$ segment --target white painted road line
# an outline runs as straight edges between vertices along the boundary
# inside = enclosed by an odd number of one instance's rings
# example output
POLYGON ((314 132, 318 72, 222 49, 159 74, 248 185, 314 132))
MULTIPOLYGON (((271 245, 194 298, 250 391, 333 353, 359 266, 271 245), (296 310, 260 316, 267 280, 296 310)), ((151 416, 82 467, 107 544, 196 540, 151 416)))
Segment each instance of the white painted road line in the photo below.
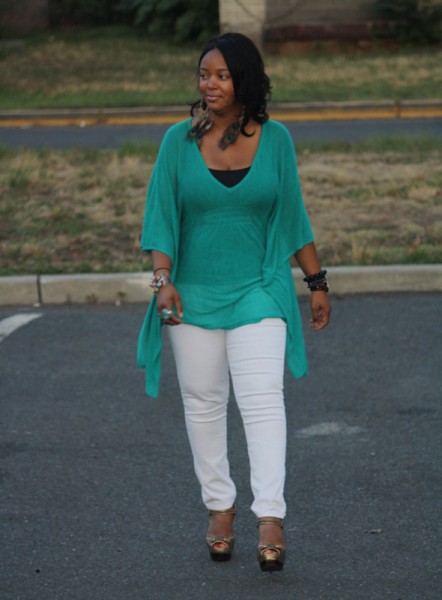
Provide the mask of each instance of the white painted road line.
POLYGON ((17 314, 7 318, 3 319, 0 323, 0 342, 19 328, 42 316, 42 313, 27 313, 25 314, 17 314))
POLYGON ((363 429, 356 426, 349 426, 344 423, 330 422, 323 422, 297 431, 296 434, 299 437, 304 437, 325 436, 338 434, 349 435, 360 433, 363 429))

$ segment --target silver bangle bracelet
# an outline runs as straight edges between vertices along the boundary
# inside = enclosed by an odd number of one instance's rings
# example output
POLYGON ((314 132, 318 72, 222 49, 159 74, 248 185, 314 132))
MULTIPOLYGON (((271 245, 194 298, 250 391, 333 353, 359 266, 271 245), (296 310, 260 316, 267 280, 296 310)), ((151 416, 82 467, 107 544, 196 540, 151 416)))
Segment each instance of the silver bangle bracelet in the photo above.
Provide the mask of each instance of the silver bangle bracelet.
POLYGON ((158 292, 161 288, 169 284, 170 282, 170 277, 164 274, 159 274, 161 275, 153 275, 151 278, 150 284, 149 284, 152 289, 154 294, 158 292))

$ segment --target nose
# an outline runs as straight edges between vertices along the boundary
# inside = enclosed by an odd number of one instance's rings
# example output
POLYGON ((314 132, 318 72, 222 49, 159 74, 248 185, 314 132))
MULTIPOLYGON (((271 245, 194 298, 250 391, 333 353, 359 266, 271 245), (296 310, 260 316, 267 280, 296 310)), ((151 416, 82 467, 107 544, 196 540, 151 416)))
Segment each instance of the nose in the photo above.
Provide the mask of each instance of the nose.
POLYGON ((213 76, 209 76, 207 80, 207 87, 211 89, 217 88, 216 87, 216 81, 214 77, 213 76))

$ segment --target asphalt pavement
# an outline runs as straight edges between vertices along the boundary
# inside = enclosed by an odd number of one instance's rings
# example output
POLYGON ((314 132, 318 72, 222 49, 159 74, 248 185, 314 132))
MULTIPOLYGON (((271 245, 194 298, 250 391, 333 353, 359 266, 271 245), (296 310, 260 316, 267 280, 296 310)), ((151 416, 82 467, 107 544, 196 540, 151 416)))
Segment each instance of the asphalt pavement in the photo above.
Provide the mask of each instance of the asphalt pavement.
MULTIPOLYGON (((129 108, 18 110, 0 111, 0 146, 16 148, 24 147, 64 149, 69 148, 117 148, 127 143, 160 142, 169 126, 188 117, 190 108, 184 106, 146 107, 129 108)), ((420 135, 442 136, 442 102, 438 100, 417 100, 396 101, 390 100, 363 102, 347 102, 270 103, 269 108, 270 117, 285 123, 296 142, 309 141, 355 141, 375 136, 420 135)))
MULTIPOLYGON (((74 126, 48 126, 0 127, 0 146, 15 148, 25 147, 40 149, 98 148, 109 149, 118 148, 126 144, 140 144, 148 142, 160 143, 170 123, 139 124, 74 126)), ((442 117, 428 118, 384 119, 375 118, 369 119, 312 120, 294 121, 289 119, 290 114, 280 114, 280 119, 288 128, 295 142, 316 141, 326 142, 335 141, 355 142, 372 137, 397 136, 403 135, 412 136, 442 136, 442 117)))
MULTIPOLYGON (((230 460, 238 491, 237 545, 231 563, 211 563, 203 541, 207 520, 192 468, 172 356, 165 336, 161 393, 156 401, 144 395, 144 374, 135 368, 135 342, 146 308, 144 304, 47 306, 27 309, 0 307, 1 421, 1 469, 2 479, 1 524, 2 546, 0 600, 259 600, 270 597, 285 600, 439 600, 441 596, 441 548, 442 448, 440 294, 418 293, 333 297, 333 323, 319 334, 305 328, 311 375, 296 382, 287 372, 286 397, 289 436, 287 489, 288 513, 286 525, 288 556, 283 573, 261 574, 255 556, 257 534, 252 513, 246 450, 239 415, 232 400, 229 417, 230 460), (1 326, 16 314, 27 316, 30 322, 16 329, 1 326)), ((307 300, 300 299, 305 323, 309 322, 307 300)))

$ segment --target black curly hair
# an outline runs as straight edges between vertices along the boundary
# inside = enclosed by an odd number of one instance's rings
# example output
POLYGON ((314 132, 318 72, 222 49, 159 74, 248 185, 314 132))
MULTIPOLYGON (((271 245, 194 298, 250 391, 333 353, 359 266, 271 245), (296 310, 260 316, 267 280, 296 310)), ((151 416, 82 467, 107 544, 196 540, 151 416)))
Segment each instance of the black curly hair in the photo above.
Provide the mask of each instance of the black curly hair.
MULTIPOLYGON (((251 39, 241 33, 225 33, 212 38, 208 42, 201 53, 198 63, 198 70, 204 56, 209 52, 216 49, 220 51, 223 56, 232 78, 236 98, 239 103, 244 106, 244 118, 241 129, 242 133, 245 134, 245 128, 251 117, 261 125, 268 120, 267 103, 271 94, 271 87, 269 78, 265 72, 263 60, 259 51, 251 39)), ((193 110, 201 105, 201 99, 191 105, 191 116, 195 115, 193 110)))

